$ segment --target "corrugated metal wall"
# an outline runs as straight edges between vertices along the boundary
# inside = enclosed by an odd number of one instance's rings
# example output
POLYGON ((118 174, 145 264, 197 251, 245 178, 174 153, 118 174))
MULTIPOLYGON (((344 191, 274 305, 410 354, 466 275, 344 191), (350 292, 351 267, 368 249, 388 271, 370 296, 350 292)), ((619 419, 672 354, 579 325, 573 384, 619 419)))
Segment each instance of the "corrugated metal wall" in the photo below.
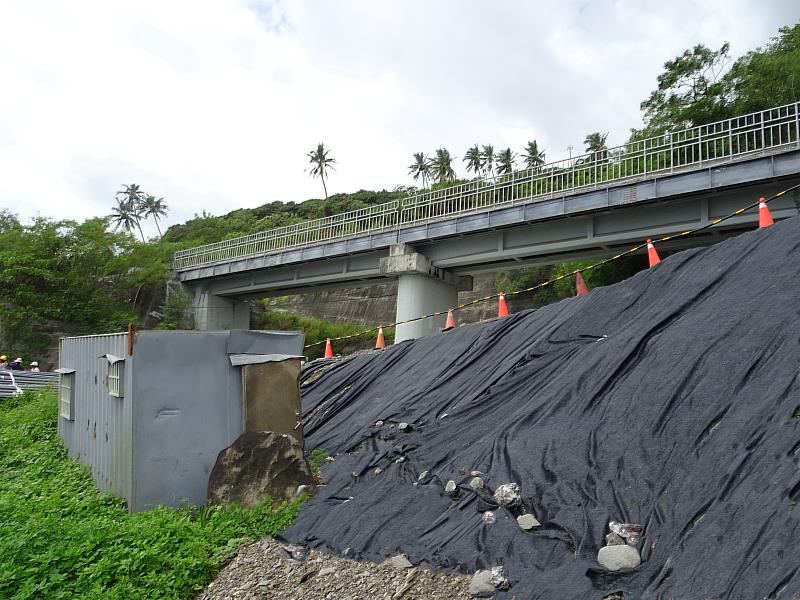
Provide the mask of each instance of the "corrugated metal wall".
POLYGON ((108 489, 125 498, 130 498, 131 482, 131 374, 133 370, 133 357, 127 355, 128 343, 128 333, 63 338, 60 342, 59 367, 75 369, 75 384, 72 409, 73 421, 58 417, 58 432, 68 451, 69 456, 89 466, 99 489, 108 489), (106 382, 108 363, 106 359, 101 357, 107 353, 127 358, 124 370, 125 386, 125 398, 117 398, 109 395, 106 382))

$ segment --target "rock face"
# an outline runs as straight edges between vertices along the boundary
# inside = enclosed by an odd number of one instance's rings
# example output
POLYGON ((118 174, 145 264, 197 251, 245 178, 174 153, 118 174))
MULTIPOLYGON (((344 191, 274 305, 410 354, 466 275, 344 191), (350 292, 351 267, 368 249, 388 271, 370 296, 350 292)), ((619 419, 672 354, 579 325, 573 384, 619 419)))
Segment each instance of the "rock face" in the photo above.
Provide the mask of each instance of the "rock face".
POLYGON ((277 501, 292 500, 299 485, 313 486, 313 477, 309 466, 303 455, 302 445, 292 437, 271 432, 245 432, 229 447, 221 451, 209 477, 207 499, 209 503, 231 502, 244 506, 253 506, 269 497, 277 501))
POLYGON ((634 547, 627 545, 614 545, 612 546, 605 546, 599 550, 597 560, 602 566, 611 571, 615 571, 632 569, 638 566, 641 562, 640 554, 634 547))

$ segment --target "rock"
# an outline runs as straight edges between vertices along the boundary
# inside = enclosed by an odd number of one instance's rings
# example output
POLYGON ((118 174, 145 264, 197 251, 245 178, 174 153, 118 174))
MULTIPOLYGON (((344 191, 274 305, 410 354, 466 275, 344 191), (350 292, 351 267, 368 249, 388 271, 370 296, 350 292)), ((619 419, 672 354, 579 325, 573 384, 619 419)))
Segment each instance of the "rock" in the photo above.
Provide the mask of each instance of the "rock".
POLYGON ((384 421, 380 420, 377 420, 375 424, 376 427, 382 427, 384 425, 384 421))
POLYGON ((373 472, 374 472, 375 475, 378 475, 382 473, 382 469, 380 467, 376 467, 373 472))
POLYGON ((469 482, 469 486, 473 489, 477 490, 485 488, 484 487, 484 483, 483 481, 480 477, 476 476, 469 482))
POLYGON ((229 502, 251 507, 270 497, 275 501, 293 500, 299 485, 306 485, 310 489, 314 486, 311 470, 304 456, 301 443, 292 437, 271 432, 244 432, 227 448, 220 452, 209 477, 207 497, 209 503, 229 502))
POLYGON ((294 544, 290 544, 286 545, 283 545, 282 548, 288 555, 289 558, 297 562, 301 562, 305 561, 307 556, 308 550, 305 546, 294 544))
POLYGON ((413 567, 413 564, 409 561, 405 555, 401 554, 389 558, 383 563, 393 567, 399 570, 409 569, 413 567))
POLYGON ((640 565, 641 561, 640 554, 634 547, 627 545, 614 545, 602 547, 598 553, 597 560, 603 567, 611 571, 627 570, 632 569, 640 565))
POLYGON ((336 569, 332 567, 324 567, 326 568, 322 568, 317 574, 317 577, 326 577, 332 575, 336 573, 336 569))
POLYGON ((621 537, 627 539, 630 537, 641 537, 643 529, 642 525, 635 523, 619 523, 612 520, 609 524, 609 529, 621 537))
POLYGON ((446 494, 451 495, 451 496, 456 494, 457 490, 458 489, 456 484, 453 480, 449 480, 446 484, 444 490, 446 494))
POLYGON ((295 493, 295 497, 297 497, 304 493, 311 493, 312 489, 310 486, 304 484, 298 486, 295 493))
POLYGON ((482 519, 485 524, 492 524, 496 522, 496 517, 494 512, 492 511, 487 511, 482 514, 482 519))
POLYGON ((504 566, 496 566, 491 569, 491 582, 497 590, 507 590, 510 586, 508 581, 505 575, 504 566))
POLYGON ((607 546, 622 545, 626 543, 624 539, 617 534, 612 532, 605 536, 606 544, 607 546))
POLYGON ((410 427, 408 423, 404 422, 402 422, 398 424, 398 429, 401 431, 410 431, 410 427))
POLYGON ((502 484, 497 488, 494 494, 494 499, 501 505, 507 507, 519 506, 521 503, 520 487, 515 483, 502 484))
POLYGON ((395 463, 401 463, 405 462, 406 458, 402 456, 395 460, 395 463))
POLYGON ((474 597, 485 598, 492 597, 495 593, 496 589, 492 582, 492 570, 480 570, 474 574, 469 586, 469 594, 474 597))
POLYGON ((474 470, 470 472, 470 475, 473 477, 482 477, 483 475, 482 471, 474 470))
POLYGON ((428 476, 428 470, 421 472, 418 477, 418 481, 422 481, 424 479, 428 476))
POLYGON ((531 514, 524 514, 517 517, 517 522, 521 529, 526 530, 526 531, 540 526, 542 524, 531 514))

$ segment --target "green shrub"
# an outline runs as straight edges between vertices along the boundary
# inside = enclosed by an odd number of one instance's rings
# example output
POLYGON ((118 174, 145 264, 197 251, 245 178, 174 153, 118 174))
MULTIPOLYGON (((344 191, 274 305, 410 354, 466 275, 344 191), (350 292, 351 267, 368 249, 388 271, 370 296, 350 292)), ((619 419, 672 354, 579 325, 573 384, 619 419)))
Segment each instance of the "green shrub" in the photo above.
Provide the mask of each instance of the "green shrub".
POLYGON ((41 392, 0 404, 0 578, 0 598, 49 598, 157 599, 194 597, 211 579, 226 557, 232 554, 243 540, 275 535, 293 522, 300 503, 283 504, 275 508, 268 502, 251 509, 232 506, 190 507, 175 509, 164 507, 129 515, 122 499, 97 491, 87 469, 69 459, 56 434, 56 403, 53 394, 41 392))

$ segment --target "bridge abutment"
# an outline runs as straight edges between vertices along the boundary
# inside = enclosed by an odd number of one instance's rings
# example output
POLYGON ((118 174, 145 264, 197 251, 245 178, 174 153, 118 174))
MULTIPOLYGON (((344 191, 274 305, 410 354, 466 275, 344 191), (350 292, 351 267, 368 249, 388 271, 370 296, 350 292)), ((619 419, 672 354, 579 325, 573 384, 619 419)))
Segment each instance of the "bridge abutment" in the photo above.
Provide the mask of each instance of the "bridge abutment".
MULTIPOLYGON (((390 245, 390 256, 380 260, 380 270, 382 275, 398 278, 396 321, 399 322, 452 308, 458 304, 458 291, 472 290, 472 278, 468 276, 458 276, 448 271, 435 267, 429 258, 417 252, 405 244, 390 245)), ((444 325, 446 318, 445 314, 398 325, 395 334, 395 342, 427 336, 439 332, 444 325)))
POLYGON ((247 302, 215 295, 205 286, 194 286, 193 305, 194 321, 196 330, 211 330, 250 329, 250 307, 247 302))

